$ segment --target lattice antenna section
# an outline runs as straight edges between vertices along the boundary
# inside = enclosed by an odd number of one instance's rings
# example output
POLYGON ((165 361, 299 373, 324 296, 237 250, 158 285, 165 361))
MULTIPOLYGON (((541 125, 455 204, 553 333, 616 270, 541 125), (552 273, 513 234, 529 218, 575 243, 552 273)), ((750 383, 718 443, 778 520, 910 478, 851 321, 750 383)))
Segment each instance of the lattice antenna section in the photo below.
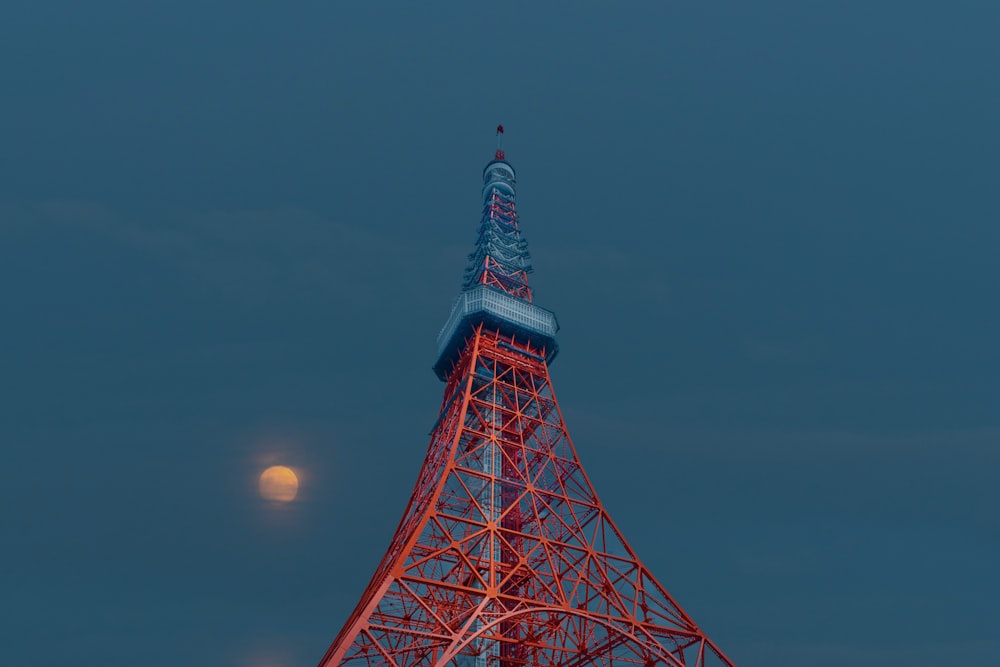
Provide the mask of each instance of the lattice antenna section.
POLYGON ((479 285, 490 286, 512 296, 530 301, 532 297, 527 276, 532 270, 527 244, 520 234, 516 210, 515 193, 516 180, 514 169, 506 159, 500 143, 503 135, 503 125, 497 128, 498 146, 495 157, 484 169, 483 210, 475 250, 470 254, 463 287, 467 291, 479 285))

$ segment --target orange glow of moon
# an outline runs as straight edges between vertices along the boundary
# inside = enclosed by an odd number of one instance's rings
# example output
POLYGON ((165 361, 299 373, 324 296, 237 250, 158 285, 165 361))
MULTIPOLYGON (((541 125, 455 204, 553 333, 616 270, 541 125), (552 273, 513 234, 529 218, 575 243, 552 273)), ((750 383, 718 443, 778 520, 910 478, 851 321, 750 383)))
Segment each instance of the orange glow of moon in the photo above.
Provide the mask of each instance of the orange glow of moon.
POLYGON ((259 479, 259 490, 262 497, 268 500, 285 503, 294 500, 298 491, 299 481, 297 476, 293 470, 284 466, 272 466, 262 472, 259 479))

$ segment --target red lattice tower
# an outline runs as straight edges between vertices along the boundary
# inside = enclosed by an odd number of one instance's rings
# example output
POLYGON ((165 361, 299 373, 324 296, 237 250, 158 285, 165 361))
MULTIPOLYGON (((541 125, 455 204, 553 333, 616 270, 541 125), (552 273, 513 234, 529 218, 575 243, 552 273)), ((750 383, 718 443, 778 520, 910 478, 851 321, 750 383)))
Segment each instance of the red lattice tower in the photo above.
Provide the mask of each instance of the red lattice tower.
POLYGON ((578 458, 555 398, 547 366, 557 352, 555 337, 558 326, 552 313, 533 304, 526 278, 531 269, 514 208, 514 171, 499 148, 484 172, 484 213, 463 290, 439 338, 439 356, 434 371, 447 383, 439 416, 411 499, 387 551, 359 603, 321 661, 320 667, 399 667, 465 665, 472 667, 707 666, 733 665, 641 563, 603 507, 578 458))

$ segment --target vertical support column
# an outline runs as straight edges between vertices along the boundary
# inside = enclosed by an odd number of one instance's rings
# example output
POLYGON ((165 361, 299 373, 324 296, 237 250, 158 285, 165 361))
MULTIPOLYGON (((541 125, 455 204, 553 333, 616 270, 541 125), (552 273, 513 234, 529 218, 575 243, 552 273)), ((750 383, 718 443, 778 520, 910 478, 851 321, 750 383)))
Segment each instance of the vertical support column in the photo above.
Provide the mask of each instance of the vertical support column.
MULTIPOLYGON (((499 471, 499 455, 496 439, 496 390, 495 361, 482 354, 482 344, 477 345, 480 351, 470 367, 470 372, 476 374, 480 381, 487 384, 488 388, 479 392, 480 412, 489 426, 489 431, 485 435, 489 442, 485 446, 486 452, 482 459, 481 467, 484 477, 483 484, 488 486, 487 501, 484 510, 486 522, 495 523, 500 515, 501 505, 497 492, 495 481, 499 471), (484 361, 492 367, 483 375, 479 375, 484 361), (488 407, 481 403, 488 403, 488 407)), ((499 550, 498 537, 494 534, 488 537, 485 544, 487 571, 480 574, 490 587, 496 586, 496 563, 499 550)), ((499 650, 499 642, 485 637, 478 641, 478 653, 475 659, 475 667, 495 667, 499 650)), ((481 619, 477 619, 473 626, 476 632, 482 629, 486 623, 481 619)), ((481 340, 484 333, 480 327, 475 336, 481 340)))

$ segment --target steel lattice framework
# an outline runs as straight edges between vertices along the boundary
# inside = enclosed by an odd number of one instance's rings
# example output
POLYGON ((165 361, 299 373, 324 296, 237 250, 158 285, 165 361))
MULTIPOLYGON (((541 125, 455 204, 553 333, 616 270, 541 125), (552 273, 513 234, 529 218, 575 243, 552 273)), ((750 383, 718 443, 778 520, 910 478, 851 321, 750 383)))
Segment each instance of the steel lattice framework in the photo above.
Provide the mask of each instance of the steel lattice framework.
POLYGON ((733 665, 644 567, 606 512, 580 463, 555 398, 547 366, 555 354, 555 317, 530 303, 527 252, 514 211, 513 170, 498 147, 496 159, 486 166, 483 222, 465 282, 465 297, 478 291, 489 298, 460 302, 441 335, 436 371, 447 383, 441 409, 414 492, 390 545, 360 601, 321 662, 319 667, 400 667, 462 665, 473 667, 666 665, 704 667, 733 665))

